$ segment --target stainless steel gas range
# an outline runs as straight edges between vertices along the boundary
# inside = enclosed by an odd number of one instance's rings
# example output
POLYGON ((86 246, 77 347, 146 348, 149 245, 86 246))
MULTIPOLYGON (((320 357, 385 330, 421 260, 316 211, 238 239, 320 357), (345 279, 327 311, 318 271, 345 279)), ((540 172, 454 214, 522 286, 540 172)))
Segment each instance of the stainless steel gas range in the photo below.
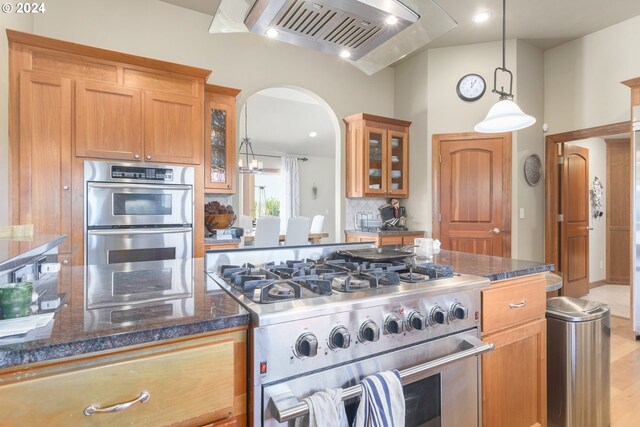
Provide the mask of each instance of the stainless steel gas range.
POLYGON ((404 386, 407 426, 479 426, 481 421, 480 374, 480 354, 493 348, 480 340, 480 289, 489 284, 487 278, 456 274, 446 267, 420 263, 408 258, 399 261, 371 263, 336 255, 342 249, 371 248, 372 244, 358 243, 212 252, 207 253, 208 286, 223 288, 252 314, 249 336, 249 410, 251 426, 279 426, 305 414, 309 409, 302 399, 325 388, 343 388, 347 413, 350 418, 355 414, 361 389, 358 384, 362 378, 380 371, 399 369, 404 386))

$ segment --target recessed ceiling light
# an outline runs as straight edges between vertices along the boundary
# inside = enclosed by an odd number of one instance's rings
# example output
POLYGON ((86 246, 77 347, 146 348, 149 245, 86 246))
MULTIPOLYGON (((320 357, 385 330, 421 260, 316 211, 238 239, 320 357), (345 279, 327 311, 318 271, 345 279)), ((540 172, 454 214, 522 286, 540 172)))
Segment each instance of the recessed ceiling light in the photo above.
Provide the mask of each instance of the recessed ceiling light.
POLYGON ((484 11, 478 13, 472 17, 473 22, 480 23, 484 22, 488 20, 492 17, 492 13, 488 11, 484 11))
POLYGON ((392 14, 385 19, 385 23, 388 25, 394 25, 398 22, 398 18, 392 14))
POLYGON ((270 38, 276 38, 278 35, 279 34, 278 31, 272 28, 269 28, 266 33, 266 35, 270 38))
POLYGON ((312 130, 309 134, 309 137, 314 138, 317 136, 317 132, 313 131, 312 130))
POLYGON ((344 50, 340 52, 339 56, 342 58, 349 58, 351 55, 350 51, 344 50))

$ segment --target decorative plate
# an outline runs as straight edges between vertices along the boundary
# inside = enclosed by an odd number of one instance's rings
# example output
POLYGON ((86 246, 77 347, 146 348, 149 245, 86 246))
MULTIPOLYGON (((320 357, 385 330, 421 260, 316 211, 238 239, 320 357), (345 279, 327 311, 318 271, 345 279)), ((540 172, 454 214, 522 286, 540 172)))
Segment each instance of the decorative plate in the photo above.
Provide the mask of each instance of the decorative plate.
POLYGON ((534 186, 538 184, 542 175, 542 165, 540 157, 536 154, 531 154, 526 158, 524 166, 524 173, 526 181, 529 185, 534 186))

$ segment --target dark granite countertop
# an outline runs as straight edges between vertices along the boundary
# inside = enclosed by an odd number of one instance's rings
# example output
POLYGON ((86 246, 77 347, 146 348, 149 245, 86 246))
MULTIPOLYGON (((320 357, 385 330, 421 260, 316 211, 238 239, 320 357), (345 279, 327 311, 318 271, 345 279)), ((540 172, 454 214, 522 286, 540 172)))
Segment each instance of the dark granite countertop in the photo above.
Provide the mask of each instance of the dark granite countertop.
POLYGON ((368 235, 382 236, 387 235, 397 235, 420 234, 424 234, 425 232, 421 230, 404 230, 382 229, 362 229, 364 230, 356 229, 349 229, 344 232, 350 233, 368 235))
POLYGON ((68 237, 64 235, 37 234, 29 238, 13 239, 0 239, 0 272, 13 269, 24 264, 25 260, 46 252, 54 248, 64 242, 68 237))
MULTIPOLYGON (((492 281, 496 281, 538 273, 542 273, 554 270, 555 266, 550 264, 514 259, 443 250, 434 256, 432 261, 436 264, 445 265, 452 265, 454 272, 487 277, 492 281)), ((421 262, 420 257, 415 260, 421 262)))
POLYGON ((238 238, 224 239, 219 239, 212 237, 205 237, 204 242, 205 245, 211 245, 218 244, 222 245, 225 244, 229 244, 240 243, 242 239, 238 238))
MULTIPOLYGON (((187 268, 176 274, 186 279, 173 282, 186 282, 182 288, 169 290, 163 288, 161 278, 176 277, 173 261, 162 261, 164 267, 158 268, 157 262, 139 263, 144 269, 137 278, 127 277, 126 287, 138 280, 147 295, 158 295, 158 290, 166 294, 154 300, 144 300, 142 295, 132 305, 108 303, 104 298, 111 294, 111 279, 105 284, 105 278, 116 277, 102 267, 73 267, 70 277, 58 283, 58 292, 67 294, 67 302, 56 314, 52 325, 34 330, 22 338, 10 337, 0 338, 0 369, 8 367, 74 356, 213 331, 247 325, 249 321, 249 314, 224 291, 216 285, 208 285, 203 258, 186 261, 187 268), (151 281, 148 275, 159 271, 164 273, 151 281), (25 342, 25 338, 36 338, 25 342), (169 292, 173 297, 165 295, 169 292)), ((126 291, 112 291, 119 296, 111 298, 136 298, 124 294, 130 291, 128 287, 126 291)))

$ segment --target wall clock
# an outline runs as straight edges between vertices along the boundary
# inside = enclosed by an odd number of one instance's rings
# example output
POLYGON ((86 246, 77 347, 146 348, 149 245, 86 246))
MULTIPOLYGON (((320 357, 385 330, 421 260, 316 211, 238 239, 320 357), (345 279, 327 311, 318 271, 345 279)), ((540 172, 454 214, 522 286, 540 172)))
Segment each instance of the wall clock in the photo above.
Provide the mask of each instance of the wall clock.
POLYGON ((464 76, 458 81, 456 88, 457 95, 464 101, 471 102, 478 100, 484 95, 486 88, 486 83, 483 77, 477 74, 472 73, 464 76))

